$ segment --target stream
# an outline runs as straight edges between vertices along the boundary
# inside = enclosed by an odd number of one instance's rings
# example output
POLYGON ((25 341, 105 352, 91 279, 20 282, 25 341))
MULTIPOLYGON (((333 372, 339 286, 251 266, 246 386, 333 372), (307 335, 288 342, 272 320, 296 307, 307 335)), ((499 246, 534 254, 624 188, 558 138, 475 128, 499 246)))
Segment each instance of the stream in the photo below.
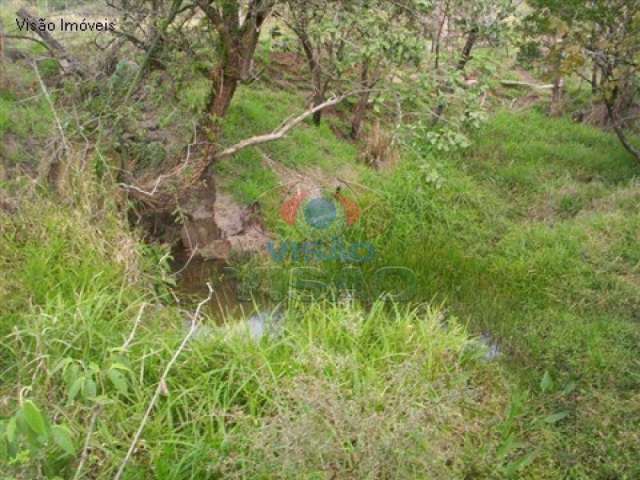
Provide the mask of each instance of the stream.
MULTIPOLYGON (((190 258, 177 258, 174 265, 177 279, 177 295, 181 301, 196 304, 208 295, 207 281, 211 283, 214 289, 213 299, 203 308, 209 321, 201 325, 195 335, 195 339, 205 339, 221 331, 227 333, 243 333, 249 335, 252 340, 258 341, 266 335, 276 337, 280 334, 283 326, 284 314, 283 309, 268 302, 257 299, 250 301, 241 301, 239 293, 239 282, 224 268, 228 265, 223 261, 204 260, 198 257, 190 258)), ((497 361, 503 354, 499 341, 486 331, 472 341, 483 348, 483 359, 488 362, 497 361)), ((185 330, 190 327, 189 321, 185 321, 185 330)))

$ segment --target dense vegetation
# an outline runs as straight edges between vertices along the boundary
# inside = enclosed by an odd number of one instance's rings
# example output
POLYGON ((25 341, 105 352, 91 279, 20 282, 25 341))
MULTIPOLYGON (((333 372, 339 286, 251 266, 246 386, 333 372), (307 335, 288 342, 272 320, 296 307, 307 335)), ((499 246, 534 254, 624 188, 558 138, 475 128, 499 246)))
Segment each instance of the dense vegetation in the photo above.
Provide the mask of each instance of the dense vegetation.
POLYGON ((0 115, 0 479, 409 478, 458 479, 632 479, 640 477, 640 186, 637 125, 640 4, 626 0, 580 2, 485 0, 198 1, 58 2, 2 4, 0 115), (28 16, 76 21, 116 20, 116 32, 41 35, 18 29, 16 19, 28 16), (310 203, 320 198, 339 206, 329 227, 318 227, 310 203), (360 263, 342 252, 356 244, 372 254, 360 263), (328 245, 339 253, 325 258, 317 252, 328 245))

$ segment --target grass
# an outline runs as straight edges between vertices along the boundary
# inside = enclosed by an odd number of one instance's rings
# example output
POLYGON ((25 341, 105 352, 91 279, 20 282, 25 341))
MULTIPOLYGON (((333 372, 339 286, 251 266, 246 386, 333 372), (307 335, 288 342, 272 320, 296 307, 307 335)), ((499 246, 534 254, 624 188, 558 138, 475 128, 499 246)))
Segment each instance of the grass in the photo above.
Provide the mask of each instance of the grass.
MULTIPOLYGON (((511 365, 521 386, 534 390, 546 373, 552 376, 560 389, 575 385, 575 392, 567 403, 575 412, 551 428, 563 433, 574 432, 554 460, 558 476, 569 475, 575 478, 631 478, 639 473, 630 458, 637 456, 637 421, 619 412, 638 394, 637 358, 640 342, 637 321, 640 292, 638 285, 638 213, 628 200, 637 194, 637 167, 612 136, 565 120, 550 120, 537 113, 518 115, 506 113, 497 115, 477 136, 472 149, 449 160, 442 186, 435 188, 419 178, 425 164, 435 165, 443 159, 418 159, 403 164, 391 180, 383 180, 378 187, 387 192, 383 216, 394 218, 379 239, 380 264, 396 263, 416 271, 421 298, 441 298, 476 331, 488 330, 497 335, 516 361, 511 365), (604 434, 617 448, 593 439, 604 434)), ((531 402, 532 409, 547 408, 550 400, 544 394, 531 402)))
MULTIPOLYGON (((246 203, 251 203, 278 187, 281 182, 274 172, 265 167, 262 153, 287 167, 300 170, 313 168, 334 174, 342 169, 346 165, 356 169, 358 152, 356 146, 338 139, 331 129, 332 122, 325 122, 318 128, 307 122, 293 131, 283 140, 267 144, 259 149, 250 149, 242 151, 229 162, 221 162, 217 168, 223 185, 238 199, 246 203)), ((248 137, 273 131, 285 120, 304 111, 304 99, 298 94, 272 90, 263 87, 247 89, 240 88, 225 123, 225 141, 230 144, 248 137)))
MULTIPOLYGON (((340 261, 279 264, 265 286, 284 283, 293 266, 317 268, 328 286, 325 297, 306 304, 301 297, 288 304, 282 333, 254 343, 236 327, 203 319, 211 333, 191 342, 175 366, 126 471, 126 478, 514 478, 629 479, 638 477, 640 398, 639 353, 640 266, 637 168, 611 135, 562 119, 552 120, 535 111, 521 114, 499 112, 475 135, 472 148, 452 154, 407 152, 394 171, 373 172, 357 164, 357 146, 337 139, 331 128, 341 124, 335 116, 318 128, 305 124, 283 141, 265 146, 262 151, 273 160, 305 174, 314 169, 329 178, 346 165, 364 186, 348 191, 363 211, 359 223, 343 233, 345 242, 371 242, 377 254, 371 262, 346 269, 365 295, 355 303, 336 293, 346 266, 340 261), (411 303, 377 299, 376 275, 389 265, 404 268, 416 275, 411 303), (488 332, 499 342, 502 358, 489 362, 477 335, 488 332)), ((0 431, 1 472, 9 478, 73 478, 87 434, 91 448, 83 472, 90 478, 113 478, 169 359, 183 339, 188 311, 168 300, 166 251, 141 244, 112 205, 87 199, 63 202, 40 193, 22 196, 18 214, 0 213, 0 431), (68 430, 71 444, 46 435, 68 430), (128 348, 122 348, 139 318, 140 323, 128 348)), ((309 229, 284 224, 277 215, 283 195, 278 174, 265 168, 262 153, 252 149, 216 166, 220 184, 242 202, 259 202, 270 229, 283 238, 305 240, 309 229)), ((303 97, 262 88, 241 89, 225 129, 225 144, 269 130, 303 108, 303 97)), ((201 103, 201 88, 182 90, 179 108, 194 109, 201 103)), ((255 259, 243 269, 252 277, 264 260, 255 259)), ((6 111, 13 112, 16 98, 5 97, 6 111)), ((21 126, 0 121, 6 131, 21 126)))
MULTIPOLYGON (((364 214, 358 226, 344 232, 346 241, 371 241, 377 253, 374 262, 355 266, 362 301, 370 302, 378 291, 370 291, 380 269, 395 265, 415 272, 415 301, 442 302, 475 333, 490 332, 508 353, 512 388, 527 399, 522 404, 522 428, 532 436, 542 435, 532 465, 545 465, 538 478, 632 478, 639 473, 632 458, 638 456, 637 418, 624 412, 638 399, 639 378, 636 372, 640 341, 637 320, 640 309, 637 200, 638 194, 637 166, 612 135, 563 119, 552 120, 534 110, 525 114, 499 113, 474 136, 472 148, 448 157, 436 152, 424 156, 408 153, 393 174, 361 173, 361 181, 371 188, 356 195, 364 214), (538 416, 543 415, 551 420, 539 423, 538 416)), ((273 268, 276 273, 303 266, 302 279, 327 282, 330 294, 344 279, 342 262, 296 262, 273 268)), ((276 231, 288 239, 303 239, 305 233, 276 224, 276 231)), ((270 277, 264 284, 271 289, 275 282, 270 277)), ((266 205, 267 210, 278 206, 277 201, 266 205)), ((335 153, 342 163, 350 160, 335 153)))
MULTIPOLYGON (((350 304, 291 304, 281 336, 255 343, 235 329, 215 327, 212 335, 192 342, 169 376, 166 392, 145 428, 144 444, 133 457, 126 478, 317 478, 332 474, 342 477, 410 477, 427 470, 435 478, 517 470, 526 453, 511 443, 520 430, 509 412, 508 390, 501 369, 483 360, 484 346, 469 338, 457 320, 432 307, 387 309, 382 302, 365 311, 350 304), (479 458, 474 452, 481 443, 487 453, 479 458)), ((99 411, 90 439, 91 451, 84 471, 93 478, 111 478, 122 459, 163 368, 185 333, 180 310, 162 306, 149 279, 161 276, 153 256, 133 238, 125 235, 119 219, 102 210, 93 221, 80 209, 38 198, 23 202, 20 217, 3 216, 0 261, 6 275, 0 285, 2 298, 0 368, 2 373, 0 427, 3 474, 20 478, 71 478, 93 414, 99 411), (26 421, 26 397, 50 427, 68 429, 71 445, 68 451, 29 435, 33 424, 26 421), (122 348, 144 301, 148 304, 129 348, 122 348), (17 434, 7 443, 9 425, 16 411, 19 416, 17 434)))
POLYGON ((0 157, 7 160, 6 165, 33 164, 37 158, 36 145, 48 135, 53 127, 53 117, 49 106, 43 96, 39 95, 40 91, 33 71, 27 67, 8 64, 3 75, 3 84, 0 84, 0 137, 2 141, 0 148, 0 157), (16 92, 13 83, 20 84, 21 91, 16 92))

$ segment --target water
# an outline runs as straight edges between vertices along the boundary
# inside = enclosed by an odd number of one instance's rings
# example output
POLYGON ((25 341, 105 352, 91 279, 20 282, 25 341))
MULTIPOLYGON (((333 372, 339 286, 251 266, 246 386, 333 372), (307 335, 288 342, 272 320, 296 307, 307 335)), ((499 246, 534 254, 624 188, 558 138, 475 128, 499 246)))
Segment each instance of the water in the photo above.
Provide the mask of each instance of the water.
MULTIPOLYGON (((277 337, 282 330, 284 316, 280 308, 272 308, 265 302, 259 302, 255 300, 250 302, 240 300, 238 292, 239 287, 235 279, 225 271, 226 263, 194 258, 182 262, 176 261, 177 279, 177 293, 180 301, 195 305, 209 294, 207 282, 211 283, 214 290, 212 298, 203 308, 204 320, 198 327, 193 336, 193 340, 202 341, 217 335, 246 335, 254 341, 260 341, 264 336, 277 337)), ((184 321, 184 327, 187 332, 191 326, 190 321, 184 321)))
POLYGON ((245 318, 256 311, 256 303, 241 300, 239 294, 239 286, 236 280, 225 269, 226 263, 220 261, 204 260, 200 258, 182 261, 176 260, 175 264, 177 285, 176 292, 180 301, 189 304, 196 304, 209 295, 207 283, 211 283, 214 291, 211 301, 204 306, 203 313, 217 324, 227 323, 236 318, 245 318))
POLYGON ((492 336, 487 333, 482 333, 478 340, 486 349, 484 356, 484 360, 489 361, 493 361, 500 357, 502 353, 500 346, 496 340, 492 336))

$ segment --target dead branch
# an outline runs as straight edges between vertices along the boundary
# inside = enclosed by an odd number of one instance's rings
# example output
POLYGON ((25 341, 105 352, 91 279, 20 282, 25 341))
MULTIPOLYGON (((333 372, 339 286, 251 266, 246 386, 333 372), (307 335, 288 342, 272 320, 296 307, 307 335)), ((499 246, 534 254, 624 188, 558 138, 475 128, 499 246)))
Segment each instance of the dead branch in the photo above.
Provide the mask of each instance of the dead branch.
POLYGON ((209 290, 208 297, 199 303, 191 319, 191 325, 188 332, 168 363, 164 370, 154 394, 149 404, 138 429, 130 445, 129 449, 113 480, 119 480, 121 479, 127 464, 134 451, 150 415, 161 395, 166 392, 166 380, 170 371, 180 355, 187 345, 199 326, 201 311, 205 304, 211 300, 214 292, 212 286, 208 282, 207 286, 209 290))
MULTIPOLYGON (((36 33, 42 40, 48 49, 58 60, 62 68, 65 73, 80 75, 81 77, 85 76, 84 70, 79 62, 70 55, 62 45, 62 44, 52 37, 50 33, 45 29, 36 29, 36 33)), ((25 8, 20 8, 17 13, 18 17, 30 23, 38 24, 38 19, 29 13, 25 8)), ((30 36, 25 38, 33 40, 30 36)))
POLYGON ((527 82, 522 81, 502 80, 500 82, 502 86, 508 87, 512 87, 516 88, 521 87, 533 89, 543 90, 552 89, 554 84, 535 84, 527 82))
POLYGON ((361 92, 353 92, 336 97, 322 103, 285 122, 279 127, 271 133, 255 136, 244 140, 230 147, 229 147, 214 155, 214 159, 218 160, 224 158, 231 156, 246 148, 278 140, 286 136, 290 131, 301 123, 306 119, 314 114, 327 108, 338 104, 348 97, 361 92))
POLYGON ((37 43, 45 48, 50 51, 51 51, 51 47, 41 40, 40 40, 36 38, 24 35, 20 35, 8 34, 9 35, 4 35, 4 38, 11 39, 22 40, 26 40, 31 41, 37 43))

